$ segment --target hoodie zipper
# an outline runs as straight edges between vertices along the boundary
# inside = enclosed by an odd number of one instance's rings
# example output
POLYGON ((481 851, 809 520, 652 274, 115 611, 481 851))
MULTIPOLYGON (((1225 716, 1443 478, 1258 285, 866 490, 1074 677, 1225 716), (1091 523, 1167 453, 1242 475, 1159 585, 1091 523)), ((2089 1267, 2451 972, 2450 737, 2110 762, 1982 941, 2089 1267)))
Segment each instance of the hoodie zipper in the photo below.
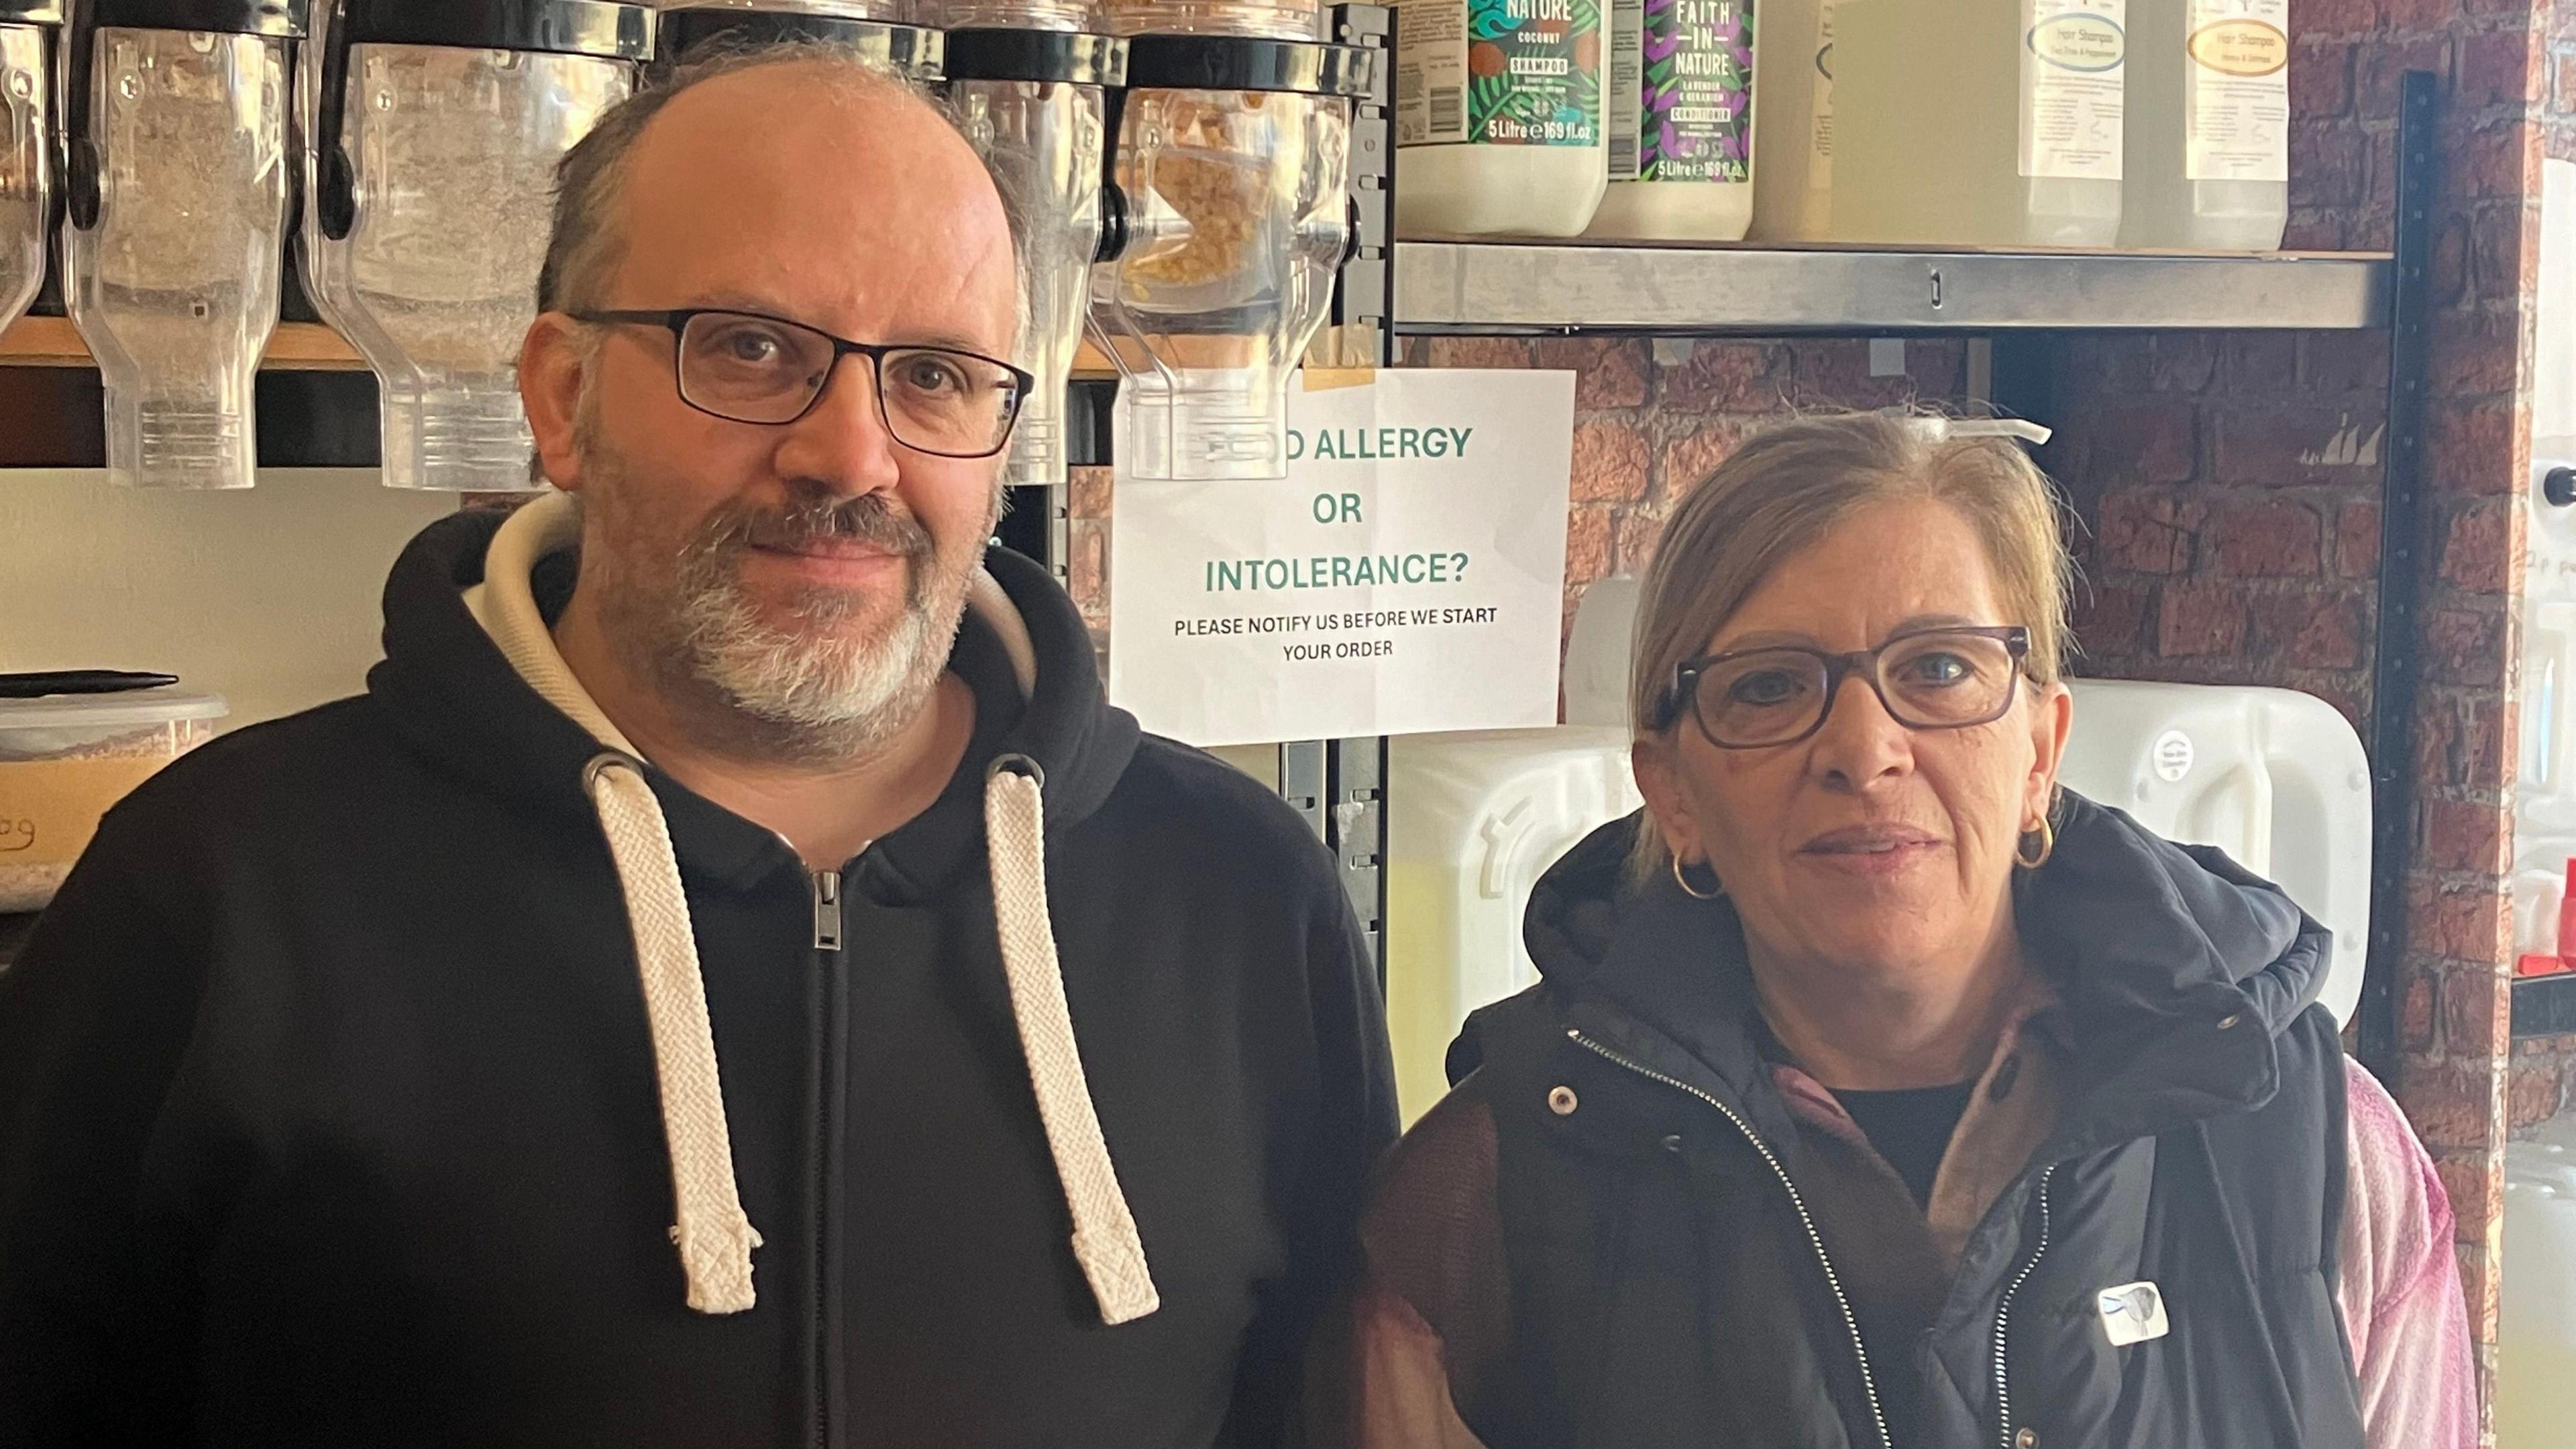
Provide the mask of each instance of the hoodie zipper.
POLYGON ((1714 1108, 1737 1129, 1775 1175, 1800 1221, 1848 1333, 1858 1367, 1870 1417, 1881 1449, 1894 1449, 1856 1318, 1806 1203, 1776 1155, 1735 1110, 1715 1096, 1688 1083, 1635 1062, 1574 1029, 1567 1030, 1570 1040, 1605 1060, 1643 1078, 1686 1093, 1714 1108))
POLYGON ((820 871, 812 875, 812 889, 814 908, 814 948, 822 952, 837 952, 842 949, 843 917, 841 898, 841 874, 837 871, 820 871))
POLYGON ((2057 1165, 2052 1164, 2042 1170, 2037 1187, 2040 1224, 2037 1245, 2000 1298, 1994 1336, 1994 1373, 2000 1424, 1999 1449, 2014 1449, 2016 1435, 2011 1408, 2007 1363, 2007 1336, 2010 1313, 2017 1294, 2032 1275, 2050 1244, 2052 1223, 2048 1189, 2057 1165))
POLYGON ((824 1011, 816 1026, 818 1046, 815 1163, 813 1318, 814 1356, 814 1449, 828 1449, 831 1439, 829 1424, 829 1380, 830 1376, 828 1227, 831 1142, 835 1091, 831 1063, 841 1046, 832 1033, 829 1004, 835 985, 830 979, 843 946, 842 874, 834 870, 812 872, 813 940, 819 967, 826 975, 823 984, 824 1011))

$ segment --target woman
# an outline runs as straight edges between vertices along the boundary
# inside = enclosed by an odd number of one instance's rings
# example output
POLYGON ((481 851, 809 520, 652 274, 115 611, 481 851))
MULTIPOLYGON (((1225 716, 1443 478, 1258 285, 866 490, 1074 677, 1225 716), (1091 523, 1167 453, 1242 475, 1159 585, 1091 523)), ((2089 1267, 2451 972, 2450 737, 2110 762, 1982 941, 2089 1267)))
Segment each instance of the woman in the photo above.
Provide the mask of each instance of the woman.
POLYGON ((2278 892, 2209 850, 2177 847, 2054 785, 2073 712, 2060 672, 2069 570, 2046 481, 2013 443, 1951 436, 1940 420, 1865 416, 1796 421, 1750 441, 1677 508, 1644 593, 1634 676, 1635 768, 1647 809, 1580 844, 1533 893, 1526 932, 1544 983, 1475 1016, 1450 1054, 1454 1090, 1390 1155, 1362 1226, 1366 1272, 1345 1323, 1319 1347, 1318 1438, 1366 1446, 1714 1446, 2449 1449, 2477 1442, 2468 1342, 2446 1199, 2423 1151, 2379 1085, 2343 1057, 2331 1014, 2313 1005, 2329 959, 2326 933, 2278 892))

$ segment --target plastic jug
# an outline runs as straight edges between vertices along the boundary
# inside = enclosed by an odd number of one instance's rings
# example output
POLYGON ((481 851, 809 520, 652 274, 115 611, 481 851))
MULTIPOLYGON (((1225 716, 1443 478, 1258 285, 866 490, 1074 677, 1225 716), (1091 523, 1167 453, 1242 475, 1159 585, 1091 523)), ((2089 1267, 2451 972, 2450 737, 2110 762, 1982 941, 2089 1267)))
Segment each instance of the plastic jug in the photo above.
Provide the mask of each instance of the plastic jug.
POLYGON ((1607 186, 1604 39, 1605 0, 1405 0, 1398 6, 1397 113, 1401 183, 1396 190, 1397 225, 1402 234, 1576 236, 1591 223, 1607 186))
POLYGON ((1832 69, 1836 0, 1764 0, 1760 11, 1754 87, 1756 176, 1751 234, 1765 241, 1817 241, 1830 236, 1834 109, 1832 69))
POLYGON ((1721 241, 1742 239, 1752 219, 1755 180, 1753 89, 1756 47, 1754 10, 1745 0, 1615 0, 1610 9, 1606 108, 1608 187, 1585 235, 1596 238, 1721 241))
POLYGON ((2576 1421, 2576 1293, 2569 1290, 2576 1282, 2576 1156, 2567 1139, 2576 1133, 2576 1121, 2564 1116, 2540 1129, 2537 1140, 2509 1144, 2505 1154, 2503 1261, 2510 1267, 2501 1282, 2499 1368, 2493 1408, 2497 1449, 2560 1449, 2576 1421))
POLYGON ((1629 765, 1630 734, 1624 727, 1570 727, 1398 738, 1389 744, 1387 875, 1387 1009, 1403 1116, 1409 1124, 1446 1092, 1445 1051, 1469 1012, 1536 982, 1537 973, 1522 938, 1522 918, 1532 888, 1548 867, 1593 829, 1634 811, 1640 803, 1629 765))
POLYGON ((2250 871, 2277 882, 2305 911, 2334 932, 2334 953, 2321 1000, 2347 1022, 2359 998, 2368 945, 2372 819, 2368 758, 2350 723, 2329 704, 2295 691, 2120 681, 2073 680, 2077 716, 2060 782, 2100 803, 2124 809, 2149 829, 2176 841, 2217 846, 2250 871))
POLYGON ((2289 0, 2131 0, 2127 76, 2128 109, 2121 244, 2130 247, 2268 251, 2279 247, 2288 213, 2289 0))
POLYGON ((1833 22, 1832 233, 1839 240, 1913 244, 2108 247, 2118 235, 2122 204, 2127 0, 1963 0, 1954 6, 1856 0, 1838 7, 1833 22))

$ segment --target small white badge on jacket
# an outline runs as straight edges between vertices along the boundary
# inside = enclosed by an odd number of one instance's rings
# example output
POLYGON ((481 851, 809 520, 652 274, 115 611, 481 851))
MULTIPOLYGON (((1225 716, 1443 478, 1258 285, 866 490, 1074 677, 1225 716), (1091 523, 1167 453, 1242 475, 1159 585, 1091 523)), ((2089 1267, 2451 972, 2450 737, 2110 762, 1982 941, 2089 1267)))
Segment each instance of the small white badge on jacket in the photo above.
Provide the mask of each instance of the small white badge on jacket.
POLYGON ((2110 1343, 2116 1348, 2165 1337, 2171 1331, 2167 1311, 2159 1289, 2153 1282, 2142 1281, 2099 1291, 2097 1301, 2110 1343))

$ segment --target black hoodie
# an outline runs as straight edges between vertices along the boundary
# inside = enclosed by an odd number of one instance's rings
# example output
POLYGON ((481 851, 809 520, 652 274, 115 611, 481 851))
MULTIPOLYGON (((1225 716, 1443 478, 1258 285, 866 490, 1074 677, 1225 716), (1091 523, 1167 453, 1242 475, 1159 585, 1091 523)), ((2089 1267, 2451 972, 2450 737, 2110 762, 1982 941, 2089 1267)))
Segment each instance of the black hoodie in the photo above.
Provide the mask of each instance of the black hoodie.
MULTIPOLYGON (((386 590, 386 653, 363 696, 227 737, 178 762, 114 810, 0 991, 0 1445, 1211 1445, 1273 1438, 1303 1331, 1338 1267, 1368 1163, 1394 1132, 1389 1064, 1368 959, 1327 853, 1283 803, 1202 754, 1147 736, 1103 700, 1082 622, 1041 570, 998 550, 951 658, 980 705, 969 756, 933 808, 847 865, 833 950, 807 872, 783 840, 646 768, 685 886, 742 1209, 759 1235, 747 1312, 693 1312, 673 1241, 675 1178, 629 902, 586 777, 603 746, 530 686, 466 606, 498 525, 472 514, 434 524, 402 556, 386 590), (998 946, 984 817, 987 764, 1016 754, 1043 771, 1044 891, 1087 1090, 1145 1252, 1160 1308, 1110 1327, 1067 1241, 1072 1229, 998 946)), ((571 568, 560 556, 536 571, 535 596, 559 609, 571 568)))

